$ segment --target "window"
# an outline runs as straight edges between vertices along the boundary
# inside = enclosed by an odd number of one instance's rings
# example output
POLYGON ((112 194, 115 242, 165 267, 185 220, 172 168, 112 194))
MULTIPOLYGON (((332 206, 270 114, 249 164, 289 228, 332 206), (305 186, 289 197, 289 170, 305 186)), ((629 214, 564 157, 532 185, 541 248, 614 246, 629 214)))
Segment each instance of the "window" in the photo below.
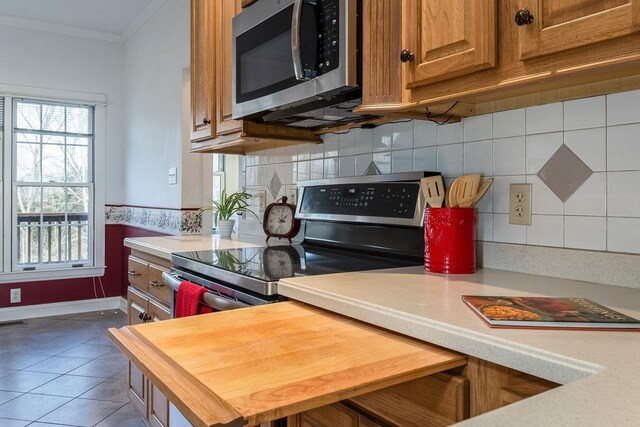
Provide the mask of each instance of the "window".
POLYGON ((76 101, 58 101, 51 98, 0 96, 0 144, 3 148, 3 181, 0 192, 1 198, 0 223, 5 237, 1 255, 0 282, 87 276, 104 274, 104 189, 103 185, 104 165, 96 160, 104 158, 103 147, 105 106, 95 103, 76 101))
POLYGON ((93 210, 93 183, 91 167, 92 150, 94 139, 94 108, 90 106, 48 103, 23 99, 13 99, 13 133, 15 160, 13 215, 14 222, 15 262, 17 268, 29 269, 51 265, 85 265, 91 258, 90 230, 92 219, 90 214, 93 210))

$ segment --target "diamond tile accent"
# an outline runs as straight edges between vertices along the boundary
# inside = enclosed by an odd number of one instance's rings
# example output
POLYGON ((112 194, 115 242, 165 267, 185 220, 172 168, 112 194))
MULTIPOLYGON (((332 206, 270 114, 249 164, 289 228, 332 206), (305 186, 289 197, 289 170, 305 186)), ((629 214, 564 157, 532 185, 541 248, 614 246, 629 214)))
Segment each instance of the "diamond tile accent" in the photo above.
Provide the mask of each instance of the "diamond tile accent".
POLYGON ((379 169, 376 164, 372 161, 366 170, 364 174, 364 176, 376 175, 380 175, 381 173, 379 169))
POLYGON ((268 187, 269 190, 273 198, 275 199, 280 191, 283 185, 281 180, 277 172, 274 172, 269 182, 268 187))
POLYGON ((566 202, 587 180, 593 173, 593 172, 576 154, 563 144, 551 157, 540 170, 537 175, 562 202, 566 202))

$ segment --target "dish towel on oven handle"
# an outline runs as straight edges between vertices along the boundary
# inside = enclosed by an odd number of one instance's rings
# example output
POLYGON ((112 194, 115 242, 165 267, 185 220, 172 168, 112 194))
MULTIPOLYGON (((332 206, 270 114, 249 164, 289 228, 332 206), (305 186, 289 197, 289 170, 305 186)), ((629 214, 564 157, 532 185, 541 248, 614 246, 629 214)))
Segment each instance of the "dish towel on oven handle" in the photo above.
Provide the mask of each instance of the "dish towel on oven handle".
POLYGON ((202 309, 199 307, 206 289, 199 285, 184 280, 179 286, 176 298, 175 317, 178 318, 191 316, 207 312, 203 305, 202 309))

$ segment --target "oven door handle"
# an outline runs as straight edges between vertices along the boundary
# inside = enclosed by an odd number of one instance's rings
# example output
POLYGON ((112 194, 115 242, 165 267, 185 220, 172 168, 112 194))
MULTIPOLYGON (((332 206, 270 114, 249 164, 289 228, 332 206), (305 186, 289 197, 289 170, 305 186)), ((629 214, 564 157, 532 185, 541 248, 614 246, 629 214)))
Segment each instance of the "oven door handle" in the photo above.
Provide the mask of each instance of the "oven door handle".
POLYGON ((293 62, 295 78, 300 81, 306 81, 311 79, 305 77, 302 62, 301 37, 300 38, 302 15, 302 11, 305 0, 294 0, 294 4, 291 29, 291 47, 293 62))
POLYGON ((182 282, 182 280, 174 275, 173 275, 168 272, 163 272, 162 275, 162 280, 173 290, 177 292, 179 287, 182 282))
POLYGON ((227 298, 222 296, 218 296, 210 292, 206 292, 203 296, 204 304, 210 307, 215 310, 221 311, 225 311, 242 308, 250 307, 249 305, 239 301, 227 298))

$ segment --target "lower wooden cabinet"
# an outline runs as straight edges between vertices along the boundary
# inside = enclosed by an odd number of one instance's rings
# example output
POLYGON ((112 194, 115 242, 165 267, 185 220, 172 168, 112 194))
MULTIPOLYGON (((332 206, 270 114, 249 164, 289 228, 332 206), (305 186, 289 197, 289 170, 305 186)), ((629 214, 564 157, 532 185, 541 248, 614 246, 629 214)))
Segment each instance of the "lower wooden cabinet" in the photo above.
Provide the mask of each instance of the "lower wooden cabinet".
POLYGON ((336 403, 300 413, 288 418, 286 427, 357 427, 361 425, 359 419, 361 415, 357 412, 340 403, 336 403))
POLYGON ((147 380, 141 371, 133 364, 129 361, 128 384, 128 394, 131 403, 145 419, 147 415, 147 380))
POLYGON ((170 417, 169 412, 169 401, 163 393, 148 380, 149 388, 148 420, 151 427, 169 427, 169 421, 170 417))

